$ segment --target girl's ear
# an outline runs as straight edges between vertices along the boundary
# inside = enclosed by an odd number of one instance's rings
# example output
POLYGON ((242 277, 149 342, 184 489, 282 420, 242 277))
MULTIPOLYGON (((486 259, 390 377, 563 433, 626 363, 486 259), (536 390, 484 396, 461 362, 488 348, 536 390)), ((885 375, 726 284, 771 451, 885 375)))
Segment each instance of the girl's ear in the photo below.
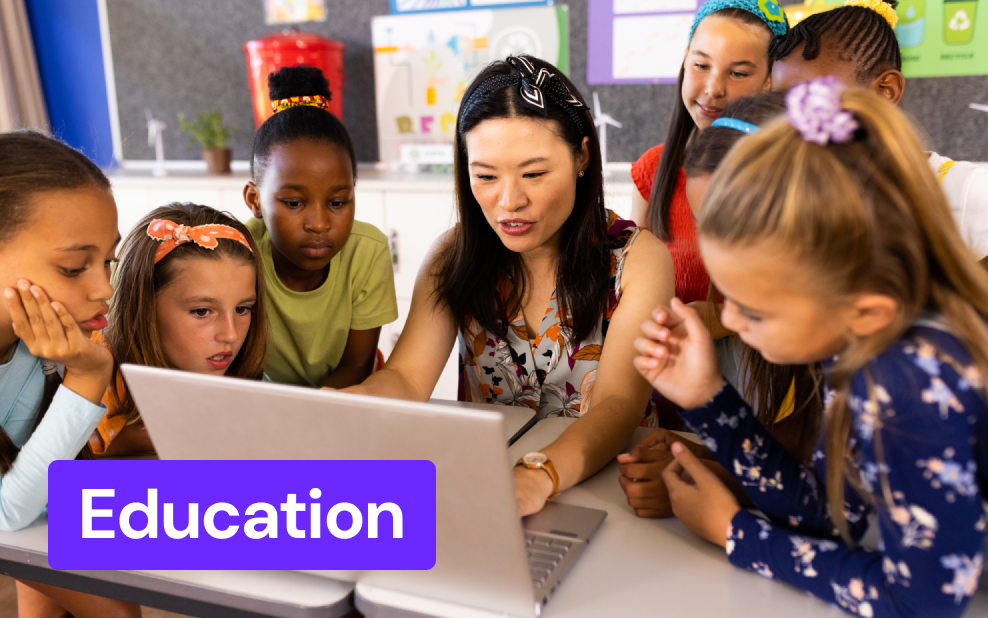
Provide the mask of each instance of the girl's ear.
POLYGON ((899 312, 899 305, 897 301, 886 295, 871 293, 866 293, 858 296, 852 303, 851 322, 851 330, 859 337, 865 337, 873 335, 891 324, 899 312))
POLYGON ((901 72, 893 68, 882 73, 872 82, 871 89, 896 105, 899 104, 904 94, 905 84, 905 79, 901 72))
POLYGON ((251 181, 249 181, 244 188, 243 194, 245 203, 250 209, 255 218, 261 219, 262 215, 259 190, 255 184, 251 181))

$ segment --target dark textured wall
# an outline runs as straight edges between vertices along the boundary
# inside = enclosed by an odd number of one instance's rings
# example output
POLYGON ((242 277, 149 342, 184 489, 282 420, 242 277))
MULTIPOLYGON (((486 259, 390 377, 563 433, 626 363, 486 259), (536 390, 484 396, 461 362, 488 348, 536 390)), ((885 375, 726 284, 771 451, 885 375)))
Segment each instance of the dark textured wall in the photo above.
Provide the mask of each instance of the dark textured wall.
MULTIPOLYGON (((264 26, 262 0, 107 0, 125 159, 148 159, 154 156, 146 141, 145 108, 167 123, 165 150, 167 159, 198 159, 198 152, 186 150, 187 139, 177 129, 177 112, 191 114, 210 105, 221 110, 228 121, 242 129, 233 141, 234 158, 247 159, 253 127, 243 43, 279 31, 280 27, 264 26)), ((586 86, 587 0, 569 0, 570 11, 571 77, 589 100, 592 90, 598 91, 603 109, 625 124, 608 132, 610 161, 634 161, 644 150, 662 141, 675 93, 673 85, 586 86)), ((360 161, 377 161, 377 144, 370 17, 388 13, 388 0, 325 0, 329 17, 326 22, 305 24, 302 29, 345 43, 346 86, 344 100, 344 121, 353 138, 360 161)), ((932 149, 957 159, 988 161, 988 113, 968 109, 968 102, 988 103, 988 77, 909 79, 903 105, 930 137, 932 149)))
MULTIPOLYGON (((145 108, 168 125, 164 142, 166 159, 199 159, 199 152, 187 150, 188 138, 178 130, 177 113, 182 112, 191 117, 199 110, 213 106, 223 112, 224 120, 241 128, 232 141, 235 159, 248 159, 254 126, 243 43, 279 32, 283 27, 264 25, 263 0, 107 0, 109 23, 124 159, 153 159, 153 149, 147 146, 145 108)), ((326 0, 328 20, 303 25, 303 30, 345 43, 345 67, 347 84, 344 93, 344 122, 351 133, 359 161, 376 161, 378 157, 370 22, 371 16, 388 14, 388 0, 326 0)), ((330 84, 336 96, 338 85, 330 84)))

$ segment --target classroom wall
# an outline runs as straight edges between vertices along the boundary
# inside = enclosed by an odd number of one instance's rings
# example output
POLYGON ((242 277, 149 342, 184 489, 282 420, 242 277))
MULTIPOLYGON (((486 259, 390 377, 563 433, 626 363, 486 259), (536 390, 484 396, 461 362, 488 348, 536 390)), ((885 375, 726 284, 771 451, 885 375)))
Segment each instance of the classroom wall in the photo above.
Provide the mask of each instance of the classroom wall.
MULTIPOLYGON (((147 146, 144 110, 148 109, 169 125, 164 138, 167 159, 199 159, 198 149, 187 150, 188 139, 177 131, 177 112, 193 115, 201 108, 216 107, 242 131, 232 140, 235 160, 249 157, 253 123, 242 43, 280 31, 281 27, 263 25, 263 0, 226 0, 217 3, 194 0, 106 0, 116 78, 124 159, 153 159, 153 150, 147 146)), ((596 89, 603 108, 625 126, 608 131, 610 161, 632 161, 648 148, 662 141, 675 93, 674 85, 586 86, 586 49, 587 15, 586 0, 568 0, 570 18, 572 79, 588 99, 596 89)), ((353 138, 359 161, 378 160, 370 18, 388 13, 388 0, 325 0, 329 17, 326 22, 303 24, 302 29, 345 43, 347 83, 344 93, 344 121, 353 138)), ((930 135, 930 147, 956 159, 988 161, 988 113, 967 109, 968 102, 988 103, 988 77, 908 79, 903 106, 930 135)))

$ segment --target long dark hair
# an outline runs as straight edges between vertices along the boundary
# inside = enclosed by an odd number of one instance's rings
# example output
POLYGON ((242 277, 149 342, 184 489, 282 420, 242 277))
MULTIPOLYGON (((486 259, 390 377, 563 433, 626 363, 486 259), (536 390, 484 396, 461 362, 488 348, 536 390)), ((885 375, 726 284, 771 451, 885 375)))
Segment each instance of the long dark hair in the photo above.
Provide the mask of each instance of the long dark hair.
MULTIPOLYGON (((0 220, 4 221, 0 229, 0 246, 12 242, 30 218, 35 195, 49 191, 95 189, 110 193, 110 183, 99 167, 80 152, 55 139, 33 131, 22 130, 0 134, 0 220)), ((37 428, 47 411, 61 383, 61 378, 57 372, 46 370, 43 392, 37 409, 32 431, 37 428)), ((5 475, 12 467, 19 450, 4 429, 0 426, 0 475, 5 475)), ((87 444, 79 456, 90 457, 91 453, 87 444)))
POLYGON ((547 97, 547 118, 520 103, 517 84, 473 97, 474 91, 488 79, 499 75, 513 77, 517 71, 504 61, 494 61, 476 77, 464 95, 458 116, 454 165, 455 187, 459 225, 451 241, 439 257, 435 283, 436 300, 450 310, 462 330, 468 328, 468 318, 472 317, 485 329, 502 337, 506 337, 508 324, 499 313, 498 281, 506 274, 513 276, 515 293, 504 301, 507 315, 514 313, 525 294, 526 274, 519 255, 507 249, 485 218, 471 188, 465 134, 485 120, 501 118, 530 118, 550 123, 554 131, 564 139, 576 157, 581 151, 584 136, 589 139, 590 163, 577 182, 574 210, 564 224, 556 277, 557 298, 565 315, 564 326, 573 340, 582 341, 595 330, 606 308, 610 275, 610 247, 604 203, 602 168, 598 137, 585 101, 571 81, 552 65, 536 58, 525 56, 537 72, 543 68, 555 75, 583 105, 581 109, 566 108, 547 97), (582 130, 576 124, 573 114, 580 119, 582 130))
MULTIPOLYGON (((689 145, 695 134, 696 125, 682 100, 682 91, 685 72, 685 61, 679 72, 674 107, 669 123, 663 149, 655 175, 648 203, 647 216, 650 231, 663 241, 668 242, 672 240, 669 224, 669 219, 672 201, 678 179, 679 169, 683 166, 689 145)), ((738 8, 729 8, 710 14, 726 18, 735 19, 747 24, 756 25, 771 31, 761 18, 746 10, 738 8)))
MULTIPOLYGON (((102 331, 114 359, 116 376, 122 362, 154 367, 172 367, 165 357, 156 318, 156 294, 173 281, 180 260, 193 258, 217 260, 227 257, 255 266, 256 272, 256 299, 247 336, 237 356, 227 370, 226 375, 257 380, 262 378, 267 352, 267 325, 264 282, 259 250, 247 228, 233 217, 210 207, 189 203, 175 203, 155 209, 144 217, 123 240, 118 256, 119 262, 113 273, 112 282, 115 293, 110 305, 108 326, 102 331), (238 242, 224 240, 214 249, 206 249, 190 242, 178 246, 156 264, 154 258, 160 243, 147 234, 148 226, 156 219, 166 219, 175 223, 192 227, 217 224, 232 227, 243 234, 251 246, 251 251, 238 242)), ((128 424, 136 422, 140 415, 128 390, 122 395, 114 388, 117 405, 116 415, 124 415, 128 424)))

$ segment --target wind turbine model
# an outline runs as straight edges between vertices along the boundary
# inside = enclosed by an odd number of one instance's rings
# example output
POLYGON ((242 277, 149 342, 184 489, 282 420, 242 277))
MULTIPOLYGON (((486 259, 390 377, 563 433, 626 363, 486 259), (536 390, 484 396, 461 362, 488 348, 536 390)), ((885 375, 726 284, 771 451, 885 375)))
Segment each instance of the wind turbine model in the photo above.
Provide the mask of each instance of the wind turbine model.
POLYGON ((152 175, 157 176, 163 176, 167 175, 163 151, 162 134, 167 125, 164 122, 153 118, 150 110, 146 110, 146 114, 148 131, 148 145, 155 147, 156 160, 155 165, 152 171, 152 175))
POLYGON ((603 174, 608 176, 607 161, 607 124, 618 128, 622 128, 622 123, 618 122, 611 116, 602 112, 600 108, 598 94, 595 90, 593 93, 594 113, 594 122, 598 129, 600 145, 603 174))

